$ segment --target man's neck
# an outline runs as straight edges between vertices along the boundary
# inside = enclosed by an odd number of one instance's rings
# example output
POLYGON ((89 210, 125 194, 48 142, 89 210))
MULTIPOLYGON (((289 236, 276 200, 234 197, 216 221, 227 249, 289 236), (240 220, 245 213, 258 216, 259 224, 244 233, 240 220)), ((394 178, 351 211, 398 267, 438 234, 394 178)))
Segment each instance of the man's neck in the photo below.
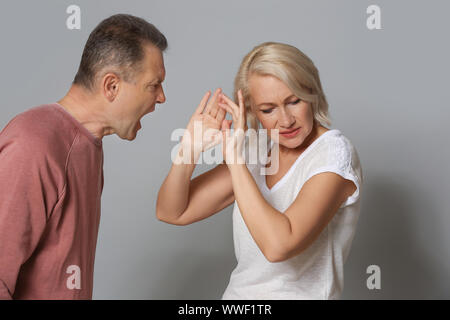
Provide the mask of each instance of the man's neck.
POLYGON ((88 93, 82 88, 73 84, 68 93, 58 103, 94 136, 100 139, 107 135, 113 134, 114 132, 112 128, 108 124, 107 118, 102 110, 101 103, 92 94, 88 93))

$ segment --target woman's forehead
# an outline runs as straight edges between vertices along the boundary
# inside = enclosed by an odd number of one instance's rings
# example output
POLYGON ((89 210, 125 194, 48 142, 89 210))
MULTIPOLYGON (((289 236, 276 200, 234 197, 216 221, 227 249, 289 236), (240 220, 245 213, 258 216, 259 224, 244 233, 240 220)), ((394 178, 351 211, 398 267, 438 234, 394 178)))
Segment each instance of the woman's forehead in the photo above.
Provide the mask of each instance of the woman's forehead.
POLYGON ((252 75, 249 79, 249 91, 251 98, 255 104, 283 101, 293 95, 293 93, 285 83, 277 78, 273 76, 267 75, 252 75))

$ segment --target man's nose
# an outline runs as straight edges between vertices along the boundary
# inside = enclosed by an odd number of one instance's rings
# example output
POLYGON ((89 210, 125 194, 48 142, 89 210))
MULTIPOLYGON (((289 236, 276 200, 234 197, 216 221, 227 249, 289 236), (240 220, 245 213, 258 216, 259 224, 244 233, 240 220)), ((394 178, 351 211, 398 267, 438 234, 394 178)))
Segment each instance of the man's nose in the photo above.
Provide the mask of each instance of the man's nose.
POLYGON ((161 104, 165 102, 166 100, 166 99, 163 88, 161 85, 160 90, 160 91, 157 98, 157 103, 161 104))

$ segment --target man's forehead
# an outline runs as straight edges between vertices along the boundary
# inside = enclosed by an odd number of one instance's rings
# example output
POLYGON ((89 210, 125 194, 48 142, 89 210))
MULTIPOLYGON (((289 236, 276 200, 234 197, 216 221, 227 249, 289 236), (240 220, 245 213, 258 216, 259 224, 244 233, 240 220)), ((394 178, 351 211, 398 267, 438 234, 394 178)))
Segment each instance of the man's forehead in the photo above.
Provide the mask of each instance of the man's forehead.
POLYGON ((159 48, 152 44, 145 44, 143 45, 143 49, 144 51, 146 56, 151 58, 158 62, 164 63, 163 62, 163 54, 159 48))
POLYGON ((145 54, 144 71, 150 75, 155 80, 162 82, 165 77, 165 69, 163 56, 161 51, 156 47, 152 45, 145 45, 145 54))
POLYGON ((154 74, 153 72, 153 79, 151 80, 161 83, 165 80, 165 69, 163 64, 154 74))
POLYGON ((160 82, 163 82, 165 80, 166 72, 165 68, 164 63, 163 63, 160 69, 159 76, 159 77, 160 82))

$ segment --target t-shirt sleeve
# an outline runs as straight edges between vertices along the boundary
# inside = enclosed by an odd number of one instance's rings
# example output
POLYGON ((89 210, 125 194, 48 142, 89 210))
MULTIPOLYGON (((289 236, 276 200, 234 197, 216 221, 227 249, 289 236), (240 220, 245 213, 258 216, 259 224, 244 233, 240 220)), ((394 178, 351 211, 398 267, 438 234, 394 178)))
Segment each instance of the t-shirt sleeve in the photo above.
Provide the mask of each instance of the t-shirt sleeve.
POLYGON ((44 231, 48 215, 57 199, 57 188, 47 180, 51 169, 49 164, 45 162, 45 155, 35 153, 39 146, 33 145, 33 142, 19 136, 2 132, 0 136, 0 299, 12 299, 16 286, 17 279, 22 265, 26 262, 35 250, 44 231))
POLYGON ((353 204, 360 199, 361 189, 363 180, 359 158, 355 148, 353 146, 345 137, 339 136, 341 137, 333 137, 327 141, 326 147, 320 149, 320 153, 316 158, 320 157, 321 159, 312 164, 307 176, 306 181, 313 176, 325 172, 332 172, 337 174, 344 178, 351 181, 356 185, 356 191, 343 202, 340 208, 342 208, 353 204))

